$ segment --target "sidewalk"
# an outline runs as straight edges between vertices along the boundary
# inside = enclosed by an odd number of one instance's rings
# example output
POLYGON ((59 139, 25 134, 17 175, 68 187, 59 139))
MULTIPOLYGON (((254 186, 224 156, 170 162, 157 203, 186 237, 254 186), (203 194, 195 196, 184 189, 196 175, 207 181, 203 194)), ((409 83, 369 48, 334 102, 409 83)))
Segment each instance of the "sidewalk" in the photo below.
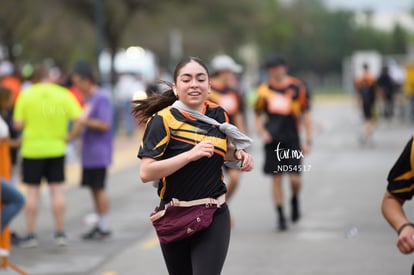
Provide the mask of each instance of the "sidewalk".
MULTIPOLYGON (((139 209, 134 198, 136 193, 138 197, 148 191, 153 192, 153 188, 139 184, 138 174, 139 162, 136 156, 141 138, 137 135, 133 138, 118 135, 114 140, 113 162, 109 170, 107 183, 108 193, 110 198, 111 208, 109 217, 113 232, 112 238, 102 242, 84 242, 79 236, 93 226, 85 220, 93 211, 93 205, 90 193, 87 189, 79 187, 81 168, 78 162, 69 163, 66 167, 66 189, 65 193, 66 203, 65 230, 68 236, 69 245, 65 247, 57 247, 53 240, 54 225, 48 190, 44 184, 41 195, 36 226, 36 233, 40 243, 38 247, 26 249, 18 247, 12 247, 10 261, 32 275, 90 275, 96 267, 102 265, 117 253, 132 244, 147 231, 144 227, 149 227, 146 212, 138 214, 141 220, 131 226, 131 220, 137 220, 137 211, 134 212, 130 209, 139 209), (145 191, 139 192, 137 188, 145 191)), ((26 233, 26 229, 23 210, 12 223, 12 229, 22 236, 26 233)), ((0 274, 16 274, 11 270, 0 270, 0 274)), ((151 208, 154 202, 150 202, 151 208)))

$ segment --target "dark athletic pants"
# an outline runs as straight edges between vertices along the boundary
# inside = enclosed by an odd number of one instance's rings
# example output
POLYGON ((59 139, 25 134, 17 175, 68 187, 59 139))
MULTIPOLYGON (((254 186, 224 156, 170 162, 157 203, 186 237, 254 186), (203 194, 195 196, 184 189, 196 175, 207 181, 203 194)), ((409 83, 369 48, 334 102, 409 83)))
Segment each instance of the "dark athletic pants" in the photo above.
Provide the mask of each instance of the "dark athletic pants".
POLYGON ((220 275, 226 256, 229 244, 230 236, 230 216, 227 204, 223 204, 216 212, 212 223, 207 229, 180 241, 161 245, 162 252, 170 275, 220 275))

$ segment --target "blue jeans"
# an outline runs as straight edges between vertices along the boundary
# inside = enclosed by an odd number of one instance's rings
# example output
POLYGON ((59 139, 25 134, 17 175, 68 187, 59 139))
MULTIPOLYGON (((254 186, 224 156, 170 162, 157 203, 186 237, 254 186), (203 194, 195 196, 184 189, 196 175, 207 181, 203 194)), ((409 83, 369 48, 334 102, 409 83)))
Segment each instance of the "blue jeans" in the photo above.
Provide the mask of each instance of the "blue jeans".
POLYGON ((2 204, 1 215, 1 231, 3 231, 5 227, 7 227, 13 218, 17 215, 24 205, 25 201, 23 196, 18 189, 11 185, 3 181, 1 183, 1 200, 2 204))

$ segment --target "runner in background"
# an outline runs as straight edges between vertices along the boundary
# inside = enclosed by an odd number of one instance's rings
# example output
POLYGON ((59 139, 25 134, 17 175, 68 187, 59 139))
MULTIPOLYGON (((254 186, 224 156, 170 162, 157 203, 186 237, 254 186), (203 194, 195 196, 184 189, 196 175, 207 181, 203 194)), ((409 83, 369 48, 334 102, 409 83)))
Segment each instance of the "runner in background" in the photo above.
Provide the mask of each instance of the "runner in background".
POLYGON ((378 92, 380 93, 383 103, 383 112, 382 114, 387 121, 391 121, 394 115, 394 106, 396 90, 396 86, 390 74, 389 67, 385 65, 382 67, 381 72, 379 76, 376 81, 378 92))
POLYGON ((362 108, 362 112, 364 121, 364 127, 363 132, 360 137, 360 141, 361 145, 372 145, 372 137, 375 126, 375 119, 374 114, 375 110, 374 110, 376 98, 375 83, 375 79, 372 75, 369 68, 368 64, 363 64, 363 74, 355 79, 355 87, 357 99, 362 108))
MULTIPOLYGON (((210 82, 211 88, 207 99, 221 106, 226 111, 229 116, 230 122, 238 127, 243 133, 247 134, 247 129, 245 124, 243 112, 244 112, 244 103, 240 91, 237 75, 242 72, 242 66, 236 63, 230 56, 224 55, 218 55, 213 58, 211 62, 211 73, 210 82)), ((225 170, 230 181, 226 185, 227 188, 226 199, 230 200, 234 193, 238 185, 240 178, 240 169, 230 168, 225 166, 225 170)))
POLYGON ((287 224, 284 212, 284 204, 282 184, 282 178, 283 174, 288 174, 290 180, 291 198, 290 202, 291 218, 291 222, 296 222, 300 219, 301 215, 299 204, 299 198, 301 187, 301 172, 307 171, 306 166, 302 165, 301 160, 305 154, 309 152, 311 148, 311 125, 309 97, 309 93, 302 81, 289 75, 286 61, 282 56, 274 55, 269 58, 266 63, 266 67, 268 72, 268 81, 259 86, 257 92, 257 98, 255 106, 255 125, 258 132, 264 143, 265 162, 264 163, 264 173, 272 176, 272 194, 278 218, 277 227, 279 231, 283 231, 287 230, 287 224), (300 125, 304 126, 305 134, 305 141, 302 146, 299 130, 300 125))

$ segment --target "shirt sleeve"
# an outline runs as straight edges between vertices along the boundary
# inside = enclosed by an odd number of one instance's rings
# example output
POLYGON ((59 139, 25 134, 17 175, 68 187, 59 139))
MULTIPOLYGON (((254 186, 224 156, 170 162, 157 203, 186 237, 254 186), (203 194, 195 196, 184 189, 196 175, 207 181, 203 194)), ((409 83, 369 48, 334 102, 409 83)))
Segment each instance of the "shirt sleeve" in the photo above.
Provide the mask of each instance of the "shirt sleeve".
POLYGON ((162 117, 158 115, 154 115, 147 123, 142 142, 140 146, 138 154, 138 158, 147 157, 157 159, 161 159, 165 151, 170 139, 170 135, 167 127, 162 117))
POLYGON ((95 118, 106 123, 110 125, 112 125, 112 107, 110 101, 108 97, 103 97, 99 99, 99 101, 97 105, 97 113, 96 111, 97 117, 95 118))
POLYGON ((403 200, 411 200, 414 194, 414 171, 412 165, 414 159, 413 142, 413 138, 411 138, 400 155, 396 162, 391 169, 387 178, 388 182, 387 190, 396 197, 403 200))
POLYGON ((265 92, 266 88, 267 90, 266 84, 261 84, 257 89, 257 96, 254 107, 256 113, 260 114, 261 113, 265 110, 266 99, 265 92))
POLYGON ((67 102, 67 108, 69 119, 74 120, 78 118, 82 113, 82 109, 75 96, 68 90, 67 92, 70 99, 67 102))
POLYGON ((25 99, 25 95, 23 94, 21 94, 18 98, 15 105, 13 109, 13 120, 18 122, 22 122, 24 119, 24 112, 23 114, 24 107, 23 107, 25 99))
POLYGON ((305 91, 304 90, 305 95, 305 99, 303 104, 302 105, 302 110, 305 111, 310 111, 311 107, 311 91, 309 87, 306 83, 303 83, 303 87, 305 91))

